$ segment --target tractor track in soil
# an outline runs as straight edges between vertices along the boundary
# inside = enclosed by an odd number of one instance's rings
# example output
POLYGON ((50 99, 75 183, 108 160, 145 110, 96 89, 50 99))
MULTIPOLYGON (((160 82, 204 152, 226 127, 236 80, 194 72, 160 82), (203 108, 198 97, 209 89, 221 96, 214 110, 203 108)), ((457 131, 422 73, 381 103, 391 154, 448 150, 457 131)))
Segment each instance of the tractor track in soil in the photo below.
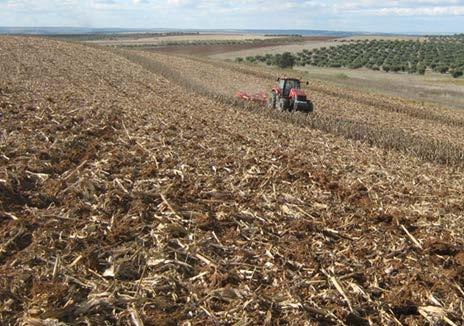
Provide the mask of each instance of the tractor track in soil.
POLYGON ((462 167, 418 161, 415 157, 324 133, 305 116, 263 111, 217 93, 172 67, 177 61, 160 62, 137 55, 125 60, 119 53, 40 38, 0 37, 0 74, 0 106, 1 110, 0 177, 1 195, 19 183, 24 197, 35 198, 48 193, 50 202, 34 206, 10 200, 21 198, 21 194, 12 193, 12 198, 0 198, 0 323, 6 325, 57 323, 128 324, 141 319, 146 326, 187 322, 193 325, 237 323, 262 324, 388 325, 392 324, 415 325, 463 321, 464 261, 462 167))

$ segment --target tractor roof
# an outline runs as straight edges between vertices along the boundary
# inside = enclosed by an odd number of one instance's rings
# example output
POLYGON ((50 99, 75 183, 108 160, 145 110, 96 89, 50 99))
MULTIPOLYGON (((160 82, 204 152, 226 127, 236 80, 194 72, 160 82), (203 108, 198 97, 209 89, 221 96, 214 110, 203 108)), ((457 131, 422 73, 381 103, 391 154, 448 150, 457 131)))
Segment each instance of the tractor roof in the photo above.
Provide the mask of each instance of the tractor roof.
POLYGON ((285 77, 279 77, 279 80, 292 80, 299 81, 301 80, 297 78, 285 77))

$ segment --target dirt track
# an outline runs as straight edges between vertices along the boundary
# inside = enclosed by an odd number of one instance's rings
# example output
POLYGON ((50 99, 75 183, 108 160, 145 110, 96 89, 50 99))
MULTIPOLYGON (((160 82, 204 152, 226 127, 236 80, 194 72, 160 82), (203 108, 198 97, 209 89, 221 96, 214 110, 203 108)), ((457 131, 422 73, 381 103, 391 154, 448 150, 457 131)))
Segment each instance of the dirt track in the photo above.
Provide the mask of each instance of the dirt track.
MULTIPOLYGON (((424 325, 428 320, 463 322, 464 266, 462 168, 454 164, 442 165, 418 159, 414 154, 377 147, 314 130, 290 117, 228 105, 219 97, 213 100, 179 87, 177 79, 167 80, 152 71, 171 72, 160 66, 161 56, 152 57, 153 70, 129 61, 117 54, 82 46, 34 38, 0 38, 0 100, 2 129, 0 147, 0 324, 11 324, 51 319, 69 322, 136 324, 139 319, 147 325, 190 323, 194 325, 231 323, 256 324, 327 324, 340 325, 389 324, 424 325)), ((461 127, 453 125, 454 113, 440 115, 438 110, 412 111, 408 103, 399 117, 428 126, 438 113, 437 125, 446 127, 442 141, 461 127)), ((192 77, 199 92, 211 76, 205 68, 201 74, 179 72, 192 77)), ((320 100, 329 99, 322 110, 338 103, 318 84, 320 100)), ((234 82, 239 70, 210 71, 234 82)), ((376 117, 374 109, 353 99, 343 99, 369 111, 369 117, 376 117)), ((167 59, 163 64, 189 69, 189 64, 167 59)), ((255 73, 256 80, 265 85, 269 81, 255 73)), ((387 99, 381 113, 390 112, 387 99)))

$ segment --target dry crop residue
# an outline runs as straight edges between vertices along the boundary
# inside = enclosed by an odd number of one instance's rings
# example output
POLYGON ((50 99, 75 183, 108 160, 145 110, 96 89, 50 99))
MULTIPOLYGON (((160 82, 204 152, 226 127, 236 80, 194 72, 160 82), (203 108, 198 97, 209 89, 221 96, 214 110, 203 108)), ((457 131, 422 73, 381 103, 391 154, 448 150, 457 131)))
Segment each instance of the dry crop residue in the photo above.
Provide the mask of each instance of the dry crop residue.
POLYGON ((368 146, 255 111, 247 111, 191 92, 113 53, 83 46, 33 38, 2 37, 0 71, 1 142, 0 147, 0 324, 48 321, 148 325, 190 323, 194 325, 236 323, 259 324, 395 324, 419 325, 434 321, 462 323, 464 241, 462 237, 462 169, 423 162, 413 156, 368 146))

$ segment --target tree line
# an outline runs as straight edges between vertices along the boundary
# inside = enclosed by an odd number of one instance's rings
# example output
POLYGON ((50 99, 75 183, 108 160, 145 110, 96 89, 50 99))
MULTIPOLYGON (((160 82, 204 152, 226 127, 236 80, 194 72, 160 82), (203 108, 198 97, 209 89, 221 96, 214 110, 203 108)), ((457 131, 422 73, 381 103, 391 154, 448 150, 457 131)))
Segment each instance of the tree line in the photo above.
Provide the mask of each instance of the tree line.
POLYGON ((412 74, 425 74, 427 70, 445 74, 449 74, 456 78, 463 76, 464 70, 464 34, 452 36, 429 37, 425 40, 359 40, 352 43, 309 50, 305 49, 301 52, 295 53, 286 52, 282 54, 270 54, 254 56, 243 58, 237 58, 238 62, 264 63, 284 68, 309 65, 318 67, 349 68, 353 69, 366 68, 379 71, 392 72, 406 72, 412 74))

